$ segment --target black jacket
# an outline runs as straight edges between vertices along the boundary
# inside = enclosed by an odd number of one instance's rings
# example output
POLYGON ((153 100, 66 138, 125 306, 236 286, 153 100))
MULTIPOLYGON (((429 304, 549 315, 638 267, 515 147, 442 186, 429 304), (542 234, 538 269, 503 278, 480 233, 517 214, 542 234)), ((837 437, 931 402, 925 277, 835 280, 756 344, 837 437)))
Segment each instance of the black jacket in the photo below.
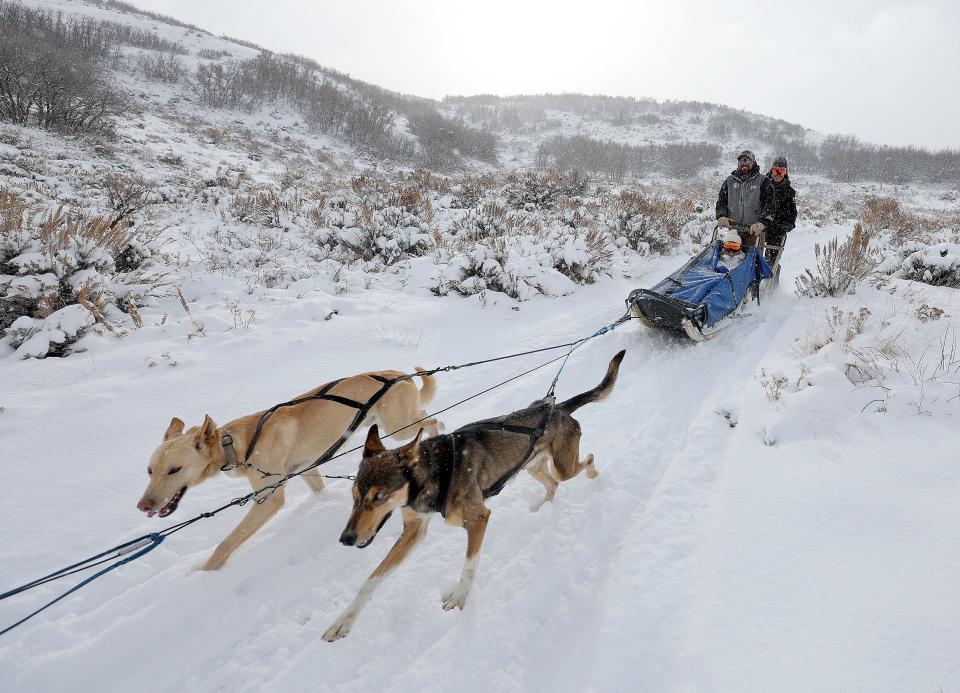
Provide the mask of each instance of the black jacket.
MULTIPOLYGON (((768 227, 773 224, 776 213, 776 198, 771 180, 761 174, 759 221, 768 227)), ((737 169, 725 180, 721 187, 716 205, 716 218, 725 217, 732 218, 728 200, 728 185, 730 178, 735 177, 742 180, 737 169)), ((748 174, 746 181, 759 173, 759 167, 755 162, 753 167, 748 174)))
POLYGON ((795 227, 797 216, 797 209, 795 201, 796 192, 789 179, 789 174, 785 175, 781 182, 777 183, 772 180, 771 174, 767 172, 766 176, 770 181, 775 191, 776 199, 776 211, 773 228, 781 232, 788 232, 795 227))

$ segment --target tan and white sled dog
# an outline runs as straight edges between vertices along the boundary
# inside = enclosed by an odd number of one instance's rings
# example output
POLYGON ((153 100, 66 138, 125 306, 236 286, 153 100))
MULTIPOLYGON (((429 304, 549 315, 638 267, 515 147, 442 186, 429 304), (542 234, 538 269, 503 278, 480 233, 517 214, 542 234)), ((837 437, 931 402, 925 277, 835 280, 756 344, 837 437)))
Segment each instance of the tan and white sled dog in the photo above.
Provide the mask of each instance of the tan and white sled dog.
POLYGON ((580 407, 605 398, 614 387, 624 350, 613 357, 600 385, 557 405, 544 399, 504 417, 474 423, 450 433, 421 441, 422 430, 412 442, 395 450, 385 451, 375 425, 370 429, 353 489, 354 507, 340 538, 342 544, 363 548, 369 545, 394 510, 402 509, 404 530, 386 557, 364 583, 357 596, 322 637, 329 642, 345 637, 381 579, 404 559, 424 535, 433 513, 440 513, 448 523, 465 528, 467 535, 466 558, 458 586, 442 600, 443 609, 463 608, 476 573, 480 549, 490 513, 483 500, 497 493, 509 479, 523 467, 545 487, 546 494, 535 510, 553 498, 559 483, 573 478, 585 469, 589 479, 598 476, 591 453, 581 462, 579 456, 580 424, 570 415, 580 407))
MULTIPOLYGON (((185 423, 177 417, 172 419, 160 445, 152 455, 147 470, 150 480, 136 508, 152 516, 166 517, 174 512, 188 489, 218 474, 231 460, 230 447, 238 467, 224 473, 247 478, 254 490, 275 482, 275 477, 265 478, 255 467, 269 473, 286 474, 311 464, 343 436, 348 435, 348 429, 357 413, 357 408, 331 399, 308 399, 303 402, 279 408, 265 421, 247 466, 243 461, 263 411, 240 417, 219 428, 208 414, 201 425, 184 430, 185 423)), ((366 421, 378 422, 392 432, 425 416, 424 407, 436 394, 435 377, 419 374, 423 382, 422 390, 408 377, 391 385, 369 411, 366 421)), ((284 489, 282 485, 262 503, 252 503, 249 511, 234 530, 218 546, 203 567, 204 571, 219 569, 237 547, 252 535, 284 505, 284 489)), ((408 376, 400 371, 380 371, 354 376, 316 388, 294 399, 298 400, 320 395, 363 404, 382 388, 384 380, 408 376)), ((317 493, 325 487, 318 468, 302 474, 307 484, 317 493)), ((437 420, 429 419, 422 424, 431 435, 437 435, 437 420)), ((394 435, 403 441, 413 436, 415 429, 411 426, 394 435)))

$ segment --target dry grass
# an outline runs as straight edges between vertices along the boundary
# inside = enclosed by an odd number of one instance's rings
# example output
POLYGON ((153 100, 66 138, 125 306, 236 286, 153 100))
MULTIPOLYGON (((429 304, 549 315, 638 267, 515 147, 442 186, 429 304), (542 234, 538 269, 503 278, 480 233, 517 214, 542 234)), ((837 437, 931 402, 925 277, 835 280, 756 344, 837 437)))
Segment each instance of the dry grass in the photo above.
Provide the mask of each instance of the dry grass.
POLYGON ((871 238, 885 231, 889 231, 891 235, 891 242, 898 246, 908 241, 921 240, 929 241, 928 235, 937 229, 937 222, 904 211, 896 199, 887 197, 869 196, 864 199, 864 207, 862 215, 862 226, 866 236, 871 238))
POLYGON ((39 237, 43 250, 52 255, 65 251, 69 248, 72 240, 89 240, 115 256, 131 241, 132 235, 126 222, 109 217, 85 217, 66 211, 63 206, 46 215, 41 222, 39 229, 39 237))
POLYGON ((31 211, 32 207, 29 203, 21 199, 19 195, 7 189, 0 188, 0 234, 8 234, 19 230, 27 224, 28 214, 31 211))
POLYGON ((688 197, 667 198, 663 197, 648 197, 639 192, 624 190, 611 199, 607 198, 607 204, 614 216, 617 236, 624 236, 634 249, 639 249, 645 242, 653 252, 664 252, 673 244, 679 241, 682 228, 695 216, 695 201, 688 197))
POLYGON ((238 221, 255 225, 279 228, 281 224, 281 216, 288 208, 287 202, 278 191, 271 188, 263 190, 258 190, 248 193, 237 193, 232 196, 230 205, 232 213, 238 221))
POLYGON ((870 236, 864 232, 861 224, 857 223, 851 236, 841 245, 836 237, 824 245, 815 244, 816 266, 812 272, 808 267, 796 280, 796 294, 810 297, 827 296, 835 297, 855 290, 856 283, 866 277, 876 266, 880 259, 878 251, 870 246, 870 236))

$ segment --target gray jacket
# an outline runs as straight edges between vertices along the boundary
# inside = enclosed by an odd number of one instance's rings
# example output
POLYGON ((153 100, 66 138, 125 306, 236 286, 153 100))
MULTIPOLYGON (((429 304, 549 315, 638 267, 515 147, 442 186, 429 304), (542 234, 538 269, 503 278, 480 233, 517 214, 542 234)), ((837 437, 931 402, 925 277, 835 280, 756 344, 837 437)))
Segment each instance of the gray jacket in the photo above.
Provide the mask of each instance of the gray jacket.
POLYGON ((742 179, 737 171, 730 174, 721 187, 716 206, 716 218, 729 217, 735 225, 746 227, 758 222, 763 223, 768 228, 772 226, 776 213, 776 200, 773 185, 767 177, 761 174, 758 164, 754 165, 746 179, 742 179))

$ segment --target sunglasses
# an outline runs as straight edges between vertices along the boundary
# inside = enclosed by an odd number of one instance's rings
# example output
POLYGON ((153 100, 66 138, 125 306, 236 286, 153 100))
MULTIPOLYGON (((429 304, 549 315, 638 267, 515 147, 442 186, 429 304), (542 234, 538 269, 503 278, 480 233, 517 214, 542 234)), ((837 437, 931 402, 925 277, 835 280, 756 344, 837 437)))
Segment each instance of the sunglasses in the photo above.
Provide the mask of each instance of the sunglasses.
POLYGON ((787 173, 787 167, 771 167, 771 173, 781 176, 785 176, 787 173))
POLYGON ((723 245, 724 250, 733 251, 739 251, 741 248, 741 244, 734 242, 725 242, 723 245))
POLYGON ((738 164, 742 165, 747 164, 751 164, 754 162, 749 159, 745 158, 741 158, 739 159, 738 160, 738 164))

